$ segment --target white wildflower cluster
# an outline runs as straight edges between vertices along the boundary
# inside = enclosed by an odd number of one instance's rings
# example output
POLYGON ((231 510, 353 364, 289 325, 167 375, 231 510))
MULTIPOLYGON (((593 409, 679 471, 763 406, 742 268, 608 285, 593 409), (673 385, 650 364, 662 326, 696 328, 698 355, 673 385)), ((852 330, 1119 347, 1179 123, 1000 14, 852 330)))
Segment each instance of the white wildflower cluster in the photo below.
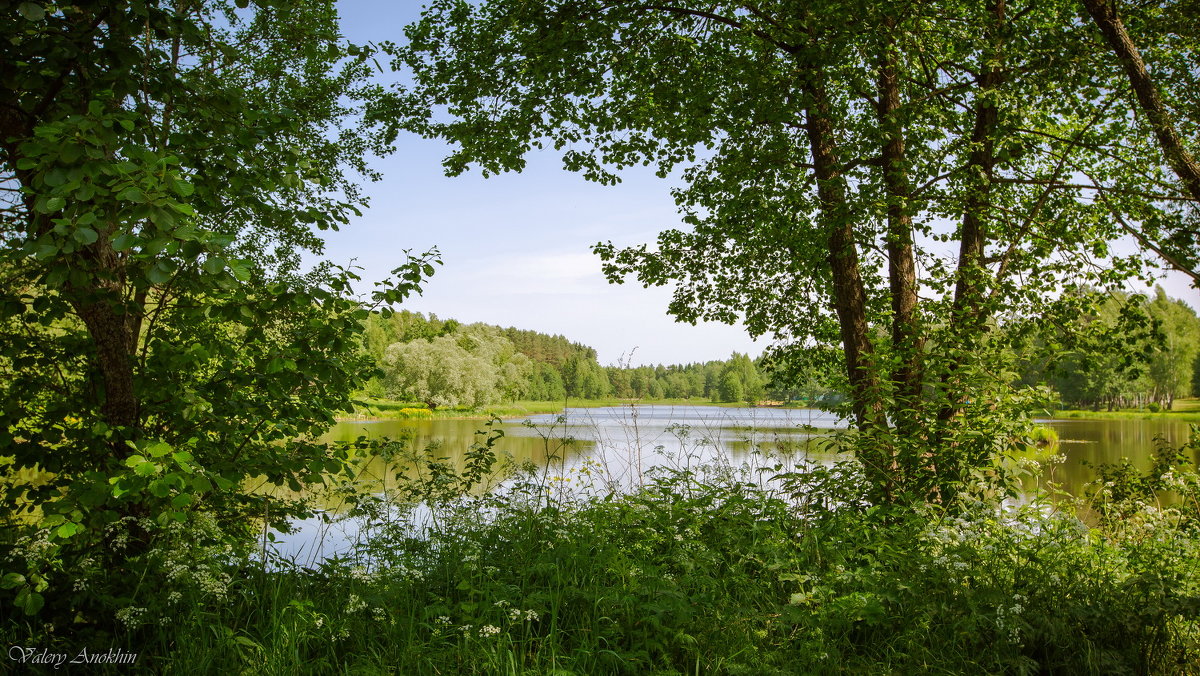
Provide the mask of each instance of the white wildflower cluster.
POLYGON ((29 561, 36 561, 45 560, 52 552, 54 546, 48 539, 49 535, 49 531, 39 531, 36 537, 30 536, 23 536, 17 540, 14 555, 29 561))
POLYGON ((1200 473, 1192 471, 1179 471, 1172 469, 1166 472, 1160 477, 1166 490, 1180 494, 1189 494, 1200 493, 1200 473))
POLYGON ((137 628, 143 621, 143 617, 146 612, 146 608, 130 606, 119 610, 115 614, 116 619, 130 629, 137 628))
POLYGON ((478 634, 481 638, 484 638, 496 635, 496 634, 500 633, 499 627, 490 624, 480 627, 478 634))
POLYGON ((995 621, 998 634, 1006 639, 1011 644, 1021 646, 1020 618, 1025 609, 1026 597, 1020 594, 1014 594, 1012 606, 1001 605, 997 608, 995 621))
POLYGON ((193 581, 200 590, 220 601, 226 600, 229 586, 232 580, 229 574, 212 570, 208 565, 200 565, 193 575, 193 581))
POLYGON ((163 572, 169 581, 175 581, 185 577, 190 571, 188 565, 178 560, 168 560, 163 567, 163 572))
POLYGON ((539 614, 535 611, 531 609, 524 610, 516 608, 510 608, 508 615, 510 621, 535 621, 539 619, 539 614))
POLYGON ((346 613, 354 613, 366 609, 368 605, 367 602, 355 594, 350 594, 346 606, 346 613))
POLYGON ((449 626, 452 622, 450 617, 446 616, 439 616, 434 620, 435 624, 442 626, 449 626))

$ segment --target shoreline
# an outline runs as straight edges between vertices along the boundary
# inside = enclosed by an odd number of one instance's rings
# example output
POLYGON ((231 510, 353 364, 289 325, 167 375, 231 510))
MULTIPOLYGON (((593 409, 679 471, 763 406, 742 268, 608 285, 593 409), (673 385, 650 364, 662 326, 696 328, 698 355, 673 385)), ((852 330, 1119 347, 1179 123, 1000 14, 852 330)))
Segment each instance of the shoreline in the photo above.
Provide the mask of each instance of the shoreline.
MULTIPOLYGON (((558 402, 540 401, 518 402, 508 406, 498 406, 488 410, 442 410, 418 409, 429 413, 420 415, 398 415, 399 411, 409 407, 403 402, 379 402, 375 404, 363 404, 367 408, 378 408, 382 414, 389 409, 395 409, 396 415, 365 415, 355 414, 335 416, 335 422, 380 422, 402 420, 427 420, 438 419, 461 420, 488 420, 492 418, 513 419, 534 415, 559 414, 568 408, 599 408, 636 405, 645 406, 698 406, 720 408, 736 408, 746 406, 746 402, 713 402, 709 400, 689 399, 601 399, 597 400, 581 399, 558 402)), ((771 408, 809 408, 805 406, 792 406, 776 401, 761 401, 754 407, 771 408)))

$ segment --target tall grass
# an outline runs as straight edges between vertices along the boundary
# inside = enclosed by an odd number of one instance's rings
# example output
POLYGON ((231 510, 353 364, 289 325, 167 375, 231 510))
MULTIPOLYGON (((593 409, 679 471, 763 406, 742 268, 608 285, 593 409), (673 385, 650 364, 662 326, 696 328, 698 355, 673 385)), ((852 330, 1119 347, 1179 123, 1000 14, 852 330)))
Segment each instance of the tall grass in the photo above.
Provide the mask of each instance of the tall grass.
MULTIPOLYGON (((313 567, 245 557, 225 568, 230 577, 219 593, 199 583, 129 601, 147 608, 135 621, 111 623, 111 641, 141 654, 139 666, 172 673, 491 674, 1131 673, 1195 673, 1200 666, 1200 517, 1186 502, 1164 508, 1150 503, 1087 527, 1067 503, 886 513, 856 503, 863 479, 851 463, 819 464, 762 455, 757 463, 710 462, 649 471, 627 492, 562 489, 600 467, 515 473, 496 491, 472 494, 489 449, 484 443, 476 451, 477 464, 449 477, 443 468, 386 496, 365 500, 355 514, 363 536, 353 549, 313 567)), ((71 627, 8 626, 9 643, 74 646, 71 627)), ((1190 468, 1172 467, 1172 482, 1200 493, 1190 468)))

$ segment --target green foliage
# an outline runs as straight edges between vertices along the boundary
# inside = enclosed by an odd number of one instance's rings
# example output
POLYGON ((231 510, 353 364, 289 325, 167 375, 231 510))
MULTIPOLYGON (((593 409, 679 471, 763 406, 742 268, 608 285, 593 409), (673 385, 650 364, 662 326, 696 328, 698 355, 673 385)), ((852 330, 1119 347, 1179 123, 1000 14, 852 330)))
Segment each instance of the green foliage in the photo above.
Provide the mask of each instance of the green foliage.
MULTIPOLYGON (((402 663, 407 673, 733 673, 1158 673, 1187 672, 1200 661, 1200 599, 1195 595, 1200 537, 1194 526, 1165 515, 1111 521, 1094 530, 1048 503, 1010 509, 982 507, 953 515, 932 506, 916 513, 868 506, 860 501, 864 476, 852 464, 808 465, 763 484, 754 480, 755 470, 718 464, 661 472, 626 494, 577 495, 558 491, 554 474, 518 474, 503 492, 471 493, 493 468, 495 435, 484 433, 459 471, 437 458, 437 449, 418 451, 420 475, 399 475, 390 499, 363 502, 360 548, 310 570, 275 560, 268 568, 236 551, 215 555, 224 565, 213 569, 203 523, 172 525, 151 552, 171 574, 162 578, 176 595, 136 595, 120 616, 118 640, 138 645, 163 671, 336 673, 382 671, 402 663)), ((66 645, 78 637, 43 628, 27 635, 11 625, 5 638, 13 644, 66 645)))
MULTIPOLYGON (((403 310, 386 317, 375 313, 366 318, 364 350, 385 373, 371 381, 363 391, 367 396, 422 402, 431 407, 480 407, 523 399, 538 401, 561 401, 569 398, 599 400, 612 396, 622 399, 701 399, 722 402, 757 402, 770 395, 793 399, 792 392, 768 382, 761 367, 746 355, 734 353, 729 360, 670 366, 600 366, 594 349, 559 337, 530 331, 479 324, 464 325, 452 319, 444 320, 403 310)), ((804 391, 812 401, 827 397, 829 390, 815 383, 804 391)))
POLYGON ((1182 301, 1169 299, 1160 287, 1153 298, 1122 293, 1086 294, 1075 298, 1072 314, 1061 322, 1049 322, 1033 329, 1031 343, 1021 350, 1026 363, 1022 366, 1024 383, 1043 381, 1056 390, 1064 402, 1070 405, 1113 408, 1146 406, 1153 411, 1172 408, 1175 399, 1189 395, 1193 385, 1194 363, 1200 353, 1200 317, 1182 301))
MULTIPOLYGON (((448 173, 520 171, 529 151, 553 147, 566 168, 600 183, 616 183, 624 168, 643 164, 681 179, 673 194, 686 226, 661 232, 653 246, 595 245, 611 281, 673 287, 669 312, 682 321, 742 321, 753 335, 771 334, 782 343, 777 352, 840 349, 843 409, 866 438, 858 447, 882 502, 898 499, 890 487, 931 473, 946 494, 993 460, 974 439, 971 402, 1010 399, 1011 347, 1000 326, 1062 312, 1059 291, 1090 285, 1111 288, 1154 264, 1147 255, 1119 256, 1110 244, 1127 235, 1188 271, 1196 256, 1188 193, 1168 168, 1125 74, 1094 24, 1080 21, 1076 3, 1049 1, 1014 10, 1004 3, 913 7, 909 2, 792 4, 683 1, 659 5, 581 0, 460 2, 433 1, 397 51, 396 66, 413 74, 392 100, 408 114, 393 117, 395 126, 455 144, 444 163, 448 173)), ((1140 45, 1169 69, 1160 84, 1190 143, 1194 134, 1193 92, 1194 36, 1161 16, 1178 12, 1153 4, 1123 9, 1140 45)), ((734 379, 717 377, 717 397, 745 396, 734 379)), ((978 436, 999 439, 1008 432, 980 426, 978 436)), ((613 379, 615 394, 634 387, 613 379)))
MULTIPOLYGON (((361 322, 370 311, 416 293, 437 262, 436 253, 409 258, 367 301, 354 298, 355 271, 325 264, 300 275, 301 256, 322 251, 317 231, 340 227, 364 205, 355 174, 373 176, 364 163, 389 145, 360 114, 377 89, 369 83, 371 51, 342 41, 331 2, 122 2, 51 5, 28 3, 1 13, 0 78, 0 178, 6 186, 0 220, 0 445, 5 455, 0 563, 20 609, 54 623, 102 633, 118 624, 115 615, 170 568, 155 552, 166 539, 186 544, 177 528, 199 528, 214 551, 237 546, 263 522, 278 525, 309 508, 288 494, 252 495, 245 486, 251 480, 297 491, 343 469, 353 449, 314 442, 372 371, 359 352, 361 322)), ((197 565, 222 565, 206 553, 197 565)))
POLYGON ((394 344, 388 347, 381 365, 384 370, 387 395, 397 399, 422 401, 432 409, 440 407, 463 407, 476 408, 503 400, 511 401, 522 397, 528 385, 532 366, 528 358, 516 352, 509 341, 492 328, 473 324, 462 331, 430 339, 394 344))

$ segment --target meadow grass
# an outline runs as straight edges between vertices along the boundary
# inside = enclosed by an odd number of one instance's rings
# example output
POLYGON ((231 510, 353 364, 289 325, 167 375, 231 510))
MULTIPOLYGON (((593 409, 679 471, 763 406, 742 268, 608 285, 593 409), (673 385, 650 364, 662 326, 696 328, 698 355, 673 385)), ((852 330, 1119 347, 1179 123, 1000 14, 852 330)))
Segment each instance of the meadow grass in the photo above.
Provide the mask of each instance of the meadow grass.
MULTIPOLYGON (((75 651, 82 639, 139 653, 138 669, 163 673, 344 674, 709 674, 932 673, 1194 673, 1200 669, 1200 484, 1194 472, 1172 470, 1173 489, 1192 496, 1193 503, 1108 502, 1104 485, 1086 500, 1099 519, 1091 529, 1074 516, 1078 504, 1045 502, 1006 508, 981 504, 951 512, 934 507, 888 511, 859 504, 863 479, 850 462, 829 466, 800 464, 763 482, 760 470, 776 468, 769 457, 756 466, 717 464, 651 472, 643 483, 627 493, 564 490, 566 477, 530 470, 513 477, 503 489, 476 496, 445 488, 475 481, 463 474, 365 500, 355 512, 360 536, 354 547, 311 568, 260 555, 227 560, 220 574, 168 574, 140 597, 122 601, 143 610, 118 620, 55 628, 32 622, 7 625, 8 643, 75 651)), ((182 532, 175 556, 201 557, 204 538, 182 532)))
MULTIPOLYGON (((232 549, 215 523, 199 517, 161 530, 145 556, 146 579, 127 596, 99 598, 87 613, 51 619, 7 615, 0 629, 7 644, 75 654, 82 647, 139 654, 136 666, 98 666, 98 673, 249 674, 615 674, 1200 673, 1200 479, 1183 452, 1162 455, 1150 477, 1125 466, 1101 472, 1102 480, 1081 498, 1036 499, 1022 506, 989 502, 883 508, 864 505, 865 479, 853 461, 819 463, 762 446, 735 463, 728 458, 649 469, 637 484, 617 491, 589 481, 605 472, 592 461, 575 466, 510 467, 503 483, 493 474, 499 463, 490 441, 475 445, 461 469, 426 454, 421 474, 398 474, 389 493, 364 496, 345 518, 356 537, 336 556, 308 565, 274 556, 262 539, 232 549), (1179 498, 1159 504, 1164 490, 1179 498)), ((1051 448, 1055 434, 1047 427, 1032 439, 1051 448)), ((1018 465, 1056 461, 1030 456, 1018 465)), ((545 436, 548 454, 560 440, 545 436)))

